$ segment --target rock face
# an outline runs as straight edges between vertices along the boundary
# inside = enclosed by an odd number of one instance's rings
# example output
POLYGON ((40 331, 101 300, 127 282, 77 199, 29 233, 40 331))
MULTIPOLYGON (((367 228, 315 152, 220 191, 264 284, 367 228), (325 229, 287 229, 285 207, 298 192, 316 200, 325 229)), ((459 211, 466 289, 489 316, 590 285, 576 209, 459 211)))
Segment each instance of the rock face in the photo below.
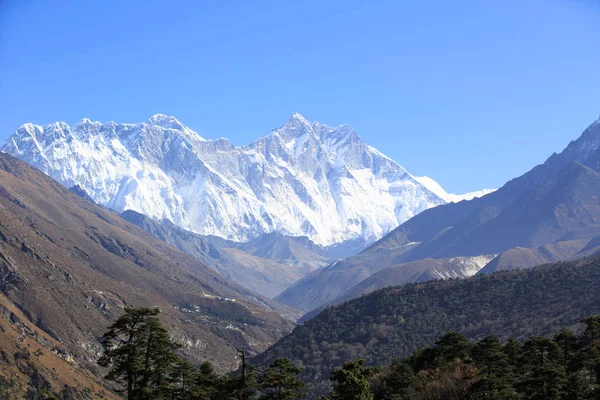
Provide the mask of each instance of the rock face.
POLYGON ((306 236, 319 245, 329 245, 354 240, 370 244, 421 211, 447 202, 412 176, 400 165, 367 144, 348 126, 330 127, 316 122, 312 123, 295 113, 285 124, 268 135, 246 146, 234 146, 226 139, 206 140, 173 117, 157 114, 145 122, 137 124, 100 123, 84 119, 72 127, 60 122, 44 126, 25 124, 11 136, 1 150, 36 167, 67 187, 77 186, 91 197, 97 204, 118 211, 133 210, 158 220, 167 219, 181 227, 203 235, 214 235, 241 243, 275 231, 290 236, 306 236))
POLYGON ((176 226, 168 221, 159 222, 134 211, 128 210, 120 214, 122 218, 138 226, 163 241, 176 247, 185 253, 197 259, 207 266, 218 272, 223 276, 255 292, 271 298, 279 294, 285 289, 312 270, 310 266, 303 266, 278 263, 270 259, 261 258, 236 248, 223 247, 213 244, 211 238, 193 233, 176 226))

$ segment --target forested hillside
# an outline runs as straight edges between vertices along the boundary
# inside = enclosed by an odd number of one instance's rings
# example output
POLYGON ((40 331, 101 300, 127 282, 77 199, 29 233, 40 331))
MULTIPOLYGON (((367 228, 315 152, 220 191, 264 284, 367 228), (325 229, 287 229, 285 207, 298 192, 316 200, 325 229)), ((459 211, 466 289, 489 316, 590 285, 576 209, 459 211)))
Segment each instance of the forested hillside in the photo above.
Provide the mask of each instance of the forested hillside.
POLYGON ((279 357, 287 357, 303 366, 303 378, 314 384, 327 384, 329 371, 342 366, 345 361, 364 356, 369 365, 390 364, 394 359, 404 357, 417 349, 434 343, 438 336, 450 331, 457 331, 471 339, 479 339, 494 333, 503 341, 512 336, 520 340, 532 335, 552 334, 558 328, 575 324, 585 316, 600 313, 600 258, 594 258, 542 266, 522 271, 508 271, 461 280, 437 281, 383 289, 324 311, 301 326, 255 359, 257 363, 266 364, 279 357))
POLYGON ((107 369, 106 379, 115 383, 113 387, 119 393, 126 394, 128 399, 147 400, 293 400, 306 398, 324 400, 482 400, 486 399, 501 400, 574 400, 597 399, 600 395, 600 315, 583 318, 574 330, 564 327, 556 331, 552 337, 534 335, 521 342, 512 337, 503 343, 496 335, 488 335, 475 342, 456 332, 448 332, 438 338, 433 346, 417 350, 410 355, 383 366, 367 366, 364 357, 345 362, 341 368, 331 371, 328 382, 311 382, 307 385, 299 376, 304 369, 285 358, 278 358, 265 367, 249 364, 244 351, 238 351, 241 366, 235 373, 219 375, 208 361, 196 367, 176 353, 180 345, 172 340, 158 317, 159 309, 139 308, 126 310, 103 336, 104 352, 98 363, 107 369))

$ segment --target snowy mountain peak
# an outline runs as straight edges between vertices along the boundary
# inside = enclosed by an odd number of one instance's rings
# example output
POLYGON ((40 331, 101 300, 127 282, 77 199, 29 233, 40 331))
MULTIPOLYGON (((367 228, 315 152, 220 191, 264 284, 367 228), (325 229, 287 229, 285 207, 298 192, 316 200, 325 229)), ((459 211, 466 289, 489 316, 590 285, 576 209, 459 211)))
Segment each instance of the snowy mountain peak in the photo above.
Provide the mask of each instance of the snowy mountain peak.
POLYGON ((101 123, 97 121, 96 122, 92 122, 90 119, 86 118, 82 118, 80 121, 75 124, 75 127, 80 126, 92 125, 96 125, 100 124, 101 126, 101 123))
POLYGON ((325 245, 358 239, 366 243, 376 240, 419 212, 447 201, 410 175, 398 164, 367 144, 347 125, 333 127, 308 121, 301 114, 293 114, 289 120, 270 134, 246 146, 235 147, 226 139, 206 140, 171 116, 156 114, 142 124, 99 123, 85 119, 71 127, 63 123, 41 126, 26 123, 0 149, 32 164, 68 187, 79 186, 99 204, 120 212, 130 209, 159 220, 166 219, 181 227, 203 234, 214 235, 238 241, 246 241, 267 233, 276 232, 292 236, 306 236, 316 243, 325 245))
POLYGON ((294 113, 288 120, 285 125, 290 124, 298 124, 311 125, 311 123, 303 116, 299 113, 294 113))
POLYGON ((168 122, 174 120, 178 122, 175 117, 166 115, 161 113, 157 113, 153 115, 148 119, 148 123, 153 124, 160 124, 164 122, 168 122))
POLYGON ((37 126, 32 123, 26 123, 22 125, 17 129, 17 133, 20 132, 26 132, 31 134, 32 133, 35 131, 36 127, 37 126))
POLYGON ((273 131, 272 135, 278 134, 285 143, 287 143, 302 136, 308 135, 314 138, 318 138, 318 136, 313 128, 313 125, 300 114, 295 112, 283 125, 273 131))
POLYGON ((146 122, 150 125, 154 125, 162 127, 168 129, 182 130, 188 129, 178 120, 172 116, 168 116, 163 114, 157 113, 150 117, 146 122))

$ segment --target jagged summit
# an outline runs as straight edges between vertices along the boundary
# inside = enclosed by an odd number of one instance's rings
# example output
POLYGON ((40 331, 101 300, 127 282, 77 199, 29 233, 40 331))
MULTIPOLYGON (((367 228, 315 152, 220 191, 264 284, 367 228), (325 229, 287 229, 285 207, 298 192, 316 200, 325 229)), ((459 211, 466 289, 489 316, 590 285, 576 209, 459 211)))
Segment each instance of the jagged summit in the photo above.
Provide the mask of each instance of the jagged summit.
POLYGON ((98 121, 91 121, 91 120, 87 118, 83 118, 78 122, 76 123, 74 127, 80 126, 93 125, 102 125, 102 123, 98 121))
POLYGON ((292 155, 297 155, 299 150, 300 153, 307 150, 311 150, 322 145, 329 146, 333 143, 338 143, 341 141, 350 139, 364 143, 355 131, 347 125, 343 124, 338 126, 332 127, 316 121, 311 122, 299 113, 294 113, 283 125, 273 131, 270 136, 281 138, 292 155), (317 146, 312 142, 321 142, 317 146))
POLYGON ((183 124, 173 116, 168 116, 164 114, 158 113, 151 116, 147 121, 148 124, 161 126, 165 128, 175 129, 179 129, 181 130, 185 128, 183 124))
POLYGON ((237 241, 246 241, 274 231, 293 236, 306 236, 317 244, 326 245, 357 239, 369 244, 416 214, 445 201, 412 177, 398 164, 367 144, 347 125, 332 127, 316 122, 312 123, 296 112, 282 125, 270 134, 246 146, 233 146, 227 139, 205 140, 174 117, 156 113, 145 122, 136 124, 99 123, 84 119, 72 127, 60 122, 57 126, 25 125, 25 132, 17 131, 1 149, 35 166, 68 187, 79 186, 99 204, 120 212, 130 209, 159 220, 167 219, 179 226, 202 234, 218 236, 237 241))
POLYGON ((311 124, 304 116, 299 113, 293 113, 286 123, 286 125, 292 123, 299 123, 304 124, 311 125, 311 124))

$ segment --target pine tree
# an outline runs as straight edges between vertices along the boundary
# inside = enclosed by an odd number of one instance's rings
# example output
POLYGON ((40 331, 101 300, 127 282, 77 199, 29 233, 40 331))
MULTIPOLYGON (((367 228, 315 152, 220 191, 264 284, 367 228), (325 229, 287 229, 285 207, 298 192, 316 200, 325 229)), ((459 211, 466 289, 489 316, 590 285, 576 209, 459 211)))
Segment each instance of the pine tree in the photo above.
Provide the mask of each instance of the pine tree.
POLYGON ((479 369, 478 380, 471 386, 470 390, 474 398, 510 399, 516 397, 516 393, 512 390, 511 385, 510 367, 508 361, 508 357, 503 351, 502 345, 497 337, 493 336, 487 336, 474 345, 471 352, 472 357, 479 369))
POLYGON ((472 345, 465 336, 455 332, 451 332, 444 335, 437 340, 435 350, 442 359, 444 361, 449 363, 457 359, 467 359, 472 345))
POLYGON ((560 348, 561 354, 561 360, 566 369, 572 361, 578 349, 579 345, 579 341, 576 335, 570 330, 566 328, 563 328, 556 332, 553 338, 554 342, 556 342, 560 348))
POLYGON ((171 340, 165 328, 163 327, 158 318, 149 318, 146 323, 145 328, 147 331, 146 345, 144 357, 144 372, 142 380, 143 390, 143 395, 140 399, 157 400, 171 397, 171 384, 169 377, 176 364, 180 359, 174 351, 181 346, 171 340))
POLYGON ((504 354, 506 354, 508 363, 512 366, 518 365, 521 355, 522 351, 522 346, 520 342, 514 338, 510 338, 503 347, 504 354))
POLYGON ((274 361, 267 369, 262 376, 260 380, 260 387, 263 394, 260 400, 287 400, 300 399, 305 397, 305 385, 303 381, 299 379, 297 375, 302 372, 302 368, 294 366, 287 358, 279 358, 274 361))
POLYGON ((583 346, 589 346, 597 344, 600 344, 600 316, 590 316, 592 317, 585 318, 581 320, 581 323, 585 325, 585 330, 582 336, 581 341, 583 346))
POLYGON ((209 398, 207 397, 203 397, 204 394, 201 390, 198 384, 198 377, 199 373, 189 361, 180 357, 175 364, 171 373, 172 397, 175 400, 193 400, 203 398, 209 398))
POLYGON ((375 400, 402 399, 409 399, 414 397, 414 391, 411 387, 415 379, 415 374, 408 359, 403 360, 394 360, 390 366, 384 368, 378 375, 374 389, 374 396, 375 400))
POLYGON ((198 387, 200 398, 210 400, 232 399, 235 398, 234 394, 235 390, 234 386, 227 377, 222 377, 216 373, 213 366, 209 361, 205 361, 197 368, 196 375, 196 386, 198 387))
POLYGON ((522 364, 522 375, 526 377, 520 385, 522 393, 529 399, 553 399, 559 396, 566 383, 566 375, 564 365, 559 361, 561 358, 561 350, 558 344, 549 338, 539 336, 535 336, 528 339, 523 345, 522 364))
POLYGON ((365 367, 366 362, 363 358, 345 362, 341 369, 332 372, 331 379, 334 383, 334 387, 331 396, 331 400, 372 400, 374 397, 370 390, 369 378, 375 374, 375 368, 365 367))
POLYGON ((160 399, 170 395, 170 386, 169 375, 174 364, 178 358, 174 352, 179 346, 170 339, 157 316, 160 311, 155 308, 125 308, 125 313, 112 324, 102 338, 104 352, 98 362, 101 366, 110 368, 105 378, 124 385, 127 398, 131 400, 160 399))

